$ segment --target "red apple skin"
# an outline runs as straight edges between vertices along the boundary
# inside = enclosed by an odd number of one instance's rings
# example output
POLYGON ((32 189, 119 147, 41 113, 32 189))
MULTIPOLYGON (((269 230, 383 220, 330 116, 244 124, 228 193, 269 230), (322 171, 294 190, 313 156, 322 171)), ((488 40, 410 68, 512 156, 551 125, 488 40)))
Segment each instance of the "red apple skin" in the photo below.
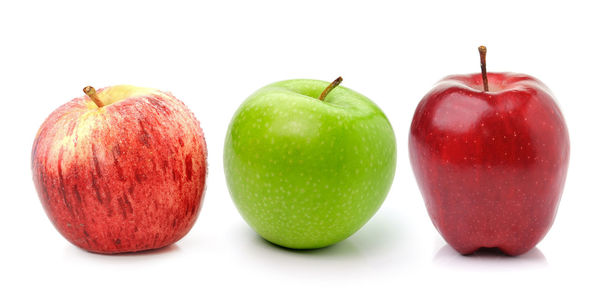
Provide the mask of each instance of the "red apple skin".
POLYGON ((207 151, 203 133, 199 123, 183 103, 166 93, 157 93, 144 96, 132 97, 101 108, 89 108, 91 101, 86 97, 77 98, 61 106, 48 117, 39 130, 34 142, 32 153, 33 180, 42 204, 49 218, 59 232, 73 244, 88 251, 108 254, 140 251, 164 247, 178 241, 190 230, 198 216, 205 189, 207 151))
POLYGON ((488 73, 490 91, 484 93, 481 74, 449 76, 437 84, 422 100, 415 111, 409 135, 410 160, 430 217, 437 229, 448 243, 461 254, 469 254, 481 248, 497 248, 509 255, 520 255, 530 250, 543 238, 550 228, 555 217, 567 174, 570 147, 568 133, 564 118, 547 87, 536 79, 526 75, 509 73, 488 73))

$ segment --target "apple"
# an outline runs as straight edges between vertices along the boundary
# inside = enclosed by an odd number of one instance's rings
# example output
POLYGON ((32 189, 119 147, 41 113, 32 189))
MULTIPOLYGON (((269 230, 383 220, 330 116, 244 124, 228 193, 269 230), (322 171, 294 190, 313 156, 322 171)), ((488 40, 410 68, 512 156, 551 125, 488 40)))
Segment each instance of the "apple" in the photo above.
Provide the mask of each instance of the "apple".
POLYGON ((362 227, 376 212, 384 200, 389 190, 395 173, 396 157, 395 137, 390 123, 382 111, 366 97, 345 87, 335 87, 343 80, 339 78, 332 83, 315 80, 300 79, 277 82, 259 89, 242 104, 234 115, 227 131, 224 149, 224 167, 227 183, 231 196, 241 215, 252 228, 265 239, 280 246, 297 249, 308 249, 324 247, 345 239, 362 227))
POLYGON ((449 76, 440 81, 421 101, 415 111, 410 130, 409 147, 411 164, 431 220, 448 244, 462 254, 470 254, 481 248, 497 248, 509 256, 522 254, 533 248, 545 235, 553 223, 566 179, 569 156, 569 138, 564 118, 549 89, 538 80, 528 75, 511 73, 487 73, 485 59, 486 47, 480 47, 482 73, 449 76))
POLYGON ((158 90, 124 85, 120 85, 97 90, 87 86, 84 90, 88 96, 76 98, 53 111, 42 125, 35 138, 32 151, 32 164, 33 180, 42 204, 50 220, 61 234, 74 245, 91 252, 111 254, 140 251, 164 247, 178 241, 190 230, 198 216, 205 189, 207 151, 202 129, 190 110, 172 95, 158 90))

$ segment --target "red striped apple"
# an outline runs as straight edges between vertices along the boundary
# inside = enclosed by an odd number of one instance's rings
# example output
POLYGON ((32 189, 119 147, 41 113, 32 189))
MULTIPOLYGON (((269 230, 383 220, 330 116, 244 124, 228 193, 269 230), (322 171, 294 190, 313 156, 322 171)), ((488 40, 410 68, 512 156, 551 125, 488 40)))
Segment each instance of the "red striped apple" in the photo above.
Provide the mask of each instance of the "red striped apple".
POLYGON ((178 241, 190 230, 198 216, 205 189, 207 151, 202 129, 190 110, 172 95, 158 90, 124 85, 119 85, 95 91, 91 86, 84 89, 87 96, 76 98, 53 111, 42 125, 35 138, 32 151, 32 162, 33 180, 42 204, 49 218, 59 232, 74 245, 91 252, 110 253, 134 252, 164 247, 178 241))
POLYGON ((485 47, 481 47, 482 74, 448 76, 440 82, 425 96, 416 109, 410 130, 409 145, 411 163, 430 216, 435 226, 448 243, 461 254, 469 254, 481 248, 497 248, 509 255, 519 255, 532 249, 546 234, 554 221, 566 177, 569 157, 569 137, 564 118, 549 89, 537 79, 523 74, 505 73, 487 73, 485 66, 485 47))

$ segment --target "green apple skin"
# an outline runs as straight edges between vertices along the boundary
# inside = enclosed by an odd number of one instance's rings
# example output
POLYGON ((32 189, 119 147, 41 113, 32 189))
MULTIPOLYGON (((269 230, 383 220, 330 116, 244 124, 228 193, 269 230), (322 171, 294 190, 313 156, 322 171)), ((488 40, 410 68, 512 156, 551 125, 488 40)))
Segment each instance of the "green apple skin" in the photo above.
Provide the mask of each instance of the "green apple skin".
POLYGON ((390 123, 382 111, 366 97, 350 89, 340 86, 332 90, 322 102, 318 97, 329 83, 316 80, 297 79, 273 83, 257 91, 242 104, 233 117, 226 136, 224 151, 224 166, 227 183, 231 196, 241 215, 252 228, 265 239, 280 246, 296 249, 309 249, 325 247, 346 239, 358 230, 374 215, 385 199, 394 178, 396 162, 396 143, 394 133, 390 123))

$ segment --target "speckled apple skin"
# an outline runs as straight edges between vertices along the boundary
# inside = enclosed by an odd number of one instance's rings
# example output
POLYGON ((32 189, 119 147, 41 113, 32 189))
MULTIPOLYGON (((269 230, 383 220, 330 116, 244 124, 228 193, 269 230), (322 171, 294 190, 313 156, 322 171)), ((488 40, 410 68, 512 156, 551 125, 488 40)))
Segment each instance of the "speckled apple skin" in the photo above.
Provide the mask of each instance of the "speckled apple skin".
POLYGON ((569 137, 564 119, 548 88, 536 79, 526 75, 507 73, 489 73, 488 77, 490 85, 490 92, 483 92, 481 74, 450 76, 441 81, 425 96, 416 109, 410 130, 409 143, 411 163, 430 216, 435 226, 447 242, 461 254, 470 254, 482 247, 496 247, 509 255, 519 255, 532 249, 545 235, 552 225, 562 193, 567 173, 569 154, 569 137))
POLYGON ((364 225, 374 214, 385 199, 394 177, 396 161, 396 145, 393 130, 387 118, 377 106, 365 97, 345 87, 336 87, 322 102, 317 98, 329 83, 312 80, 290 80, 269 85, 257 91, 242 104, 233 117, 226 136, 224 152, 224 164, 227 182, 233 200, 242 216, 255 231, 268 241, 287 248, 305 249, 325 247, 347 238, 364 225))
POLYGON ((157 91, 153 94, 132 97, 101 108, 96 108, 87 97, 76 98, 55 110, 42 125, 35 139, 32 154, 33 180, 46 213, 58 231, 73 244, 88 251, 107 254, 148 250, 167 246, 182 238, 191 228, 197 218, 203 197, 205 185, 207 152, 202 130, 199 123, 185 105, 169 94, 157 91))

